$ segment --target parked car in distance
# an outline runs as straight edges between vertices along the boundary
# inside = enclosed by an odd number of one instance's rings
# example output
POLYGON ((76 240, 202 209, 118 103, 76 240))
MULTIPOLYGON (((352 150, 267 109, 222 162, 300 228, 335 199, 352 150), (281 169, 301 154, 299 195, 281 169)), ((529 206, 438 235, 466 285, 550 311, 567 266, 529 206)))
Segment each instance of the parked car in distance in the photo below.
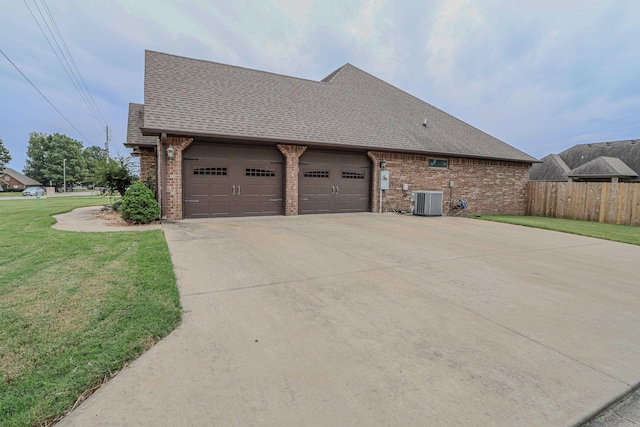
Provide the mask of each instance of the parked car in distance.
POLYGON ((23 196, 39 196, 44 195, 45 191, 41 188, 37 187, 30 187, 21 192, 23 196))

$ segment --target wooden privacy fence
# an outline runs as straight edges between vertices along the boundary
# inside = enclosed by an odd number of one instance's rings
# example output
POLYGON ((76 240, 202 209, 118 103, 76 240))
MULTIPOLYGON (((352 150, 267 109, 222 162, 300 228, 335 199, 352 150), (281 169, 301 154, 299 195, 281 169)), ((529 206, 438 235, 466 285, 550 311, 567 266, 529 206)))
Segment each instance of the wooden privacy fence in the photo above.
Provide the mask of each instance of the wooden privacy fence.
POLYGON ((526 215, 573 219, 618 224, 633 225, 640 226, 640 183, 575 182, 542 182, 530 181, 528 185, 527 206, 526 215))

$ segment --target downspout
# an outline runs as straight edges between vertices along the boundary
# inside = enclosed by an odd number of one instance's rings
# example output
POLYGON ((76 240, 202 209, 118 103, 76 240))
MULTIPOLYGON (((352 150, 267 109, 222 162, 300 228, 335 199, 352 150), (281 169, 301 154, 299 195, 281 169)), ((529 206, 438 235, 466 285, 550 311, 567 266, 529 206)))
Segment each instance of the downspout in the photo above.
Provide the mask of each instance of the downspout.
POLYGON ((165 155, 166 149, 166 142, 167 136, 165 132, 161 133, 160 144, 161 167, 162 171, 161 176, 161 190, 162 194, 161 201, 161 219, 166 220, 167 195, 166 180, 166 173, 167 175, 166 166, 166 159, 165 155))

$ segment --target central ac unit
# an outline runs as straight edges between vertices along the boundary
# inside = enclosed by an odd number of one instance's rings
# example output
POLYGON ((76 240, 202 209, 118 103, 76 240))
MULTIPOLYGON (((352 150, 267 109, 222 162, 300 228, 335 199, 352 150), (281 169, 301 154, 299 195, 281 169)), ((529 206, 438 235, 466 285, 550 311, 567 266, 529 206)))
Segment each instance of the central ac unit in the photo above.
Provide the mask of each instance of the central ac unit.
POLYGON ((416 191, 412 193, 414 204, 413 214, 423 216, 442 216, 443 192, 439 191, 416 191))

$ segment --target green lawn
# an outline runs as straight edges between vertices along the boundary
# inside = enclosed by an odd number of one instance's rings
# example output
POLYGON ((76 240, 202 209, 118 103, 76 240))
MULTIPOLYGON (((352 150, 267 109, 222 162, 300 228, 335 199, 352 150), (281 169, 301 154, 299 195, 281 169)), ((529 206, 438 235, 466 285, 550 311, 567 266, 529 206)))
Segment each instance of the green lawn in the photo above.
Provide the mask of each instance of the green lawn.
POLYGON ((162 231, 95 233, 81 233, 58 231, 49 227, 56 221, 50 216, 80 207, 108 203, 109 199, 98 197, 66 197, 61 198, 0 201, 0 426, 23 426, 42 425, 68 411, 83 392, 96 386, 172 331, 182 321, 179 297, 168 249, 162 231))
POLYGON ((640 227, 592 222, 576 220, 551 218, 545 217, 518 216, 486 215, 479 219, 551 230, 592 237, 637 245, 640 245, 640 227))

